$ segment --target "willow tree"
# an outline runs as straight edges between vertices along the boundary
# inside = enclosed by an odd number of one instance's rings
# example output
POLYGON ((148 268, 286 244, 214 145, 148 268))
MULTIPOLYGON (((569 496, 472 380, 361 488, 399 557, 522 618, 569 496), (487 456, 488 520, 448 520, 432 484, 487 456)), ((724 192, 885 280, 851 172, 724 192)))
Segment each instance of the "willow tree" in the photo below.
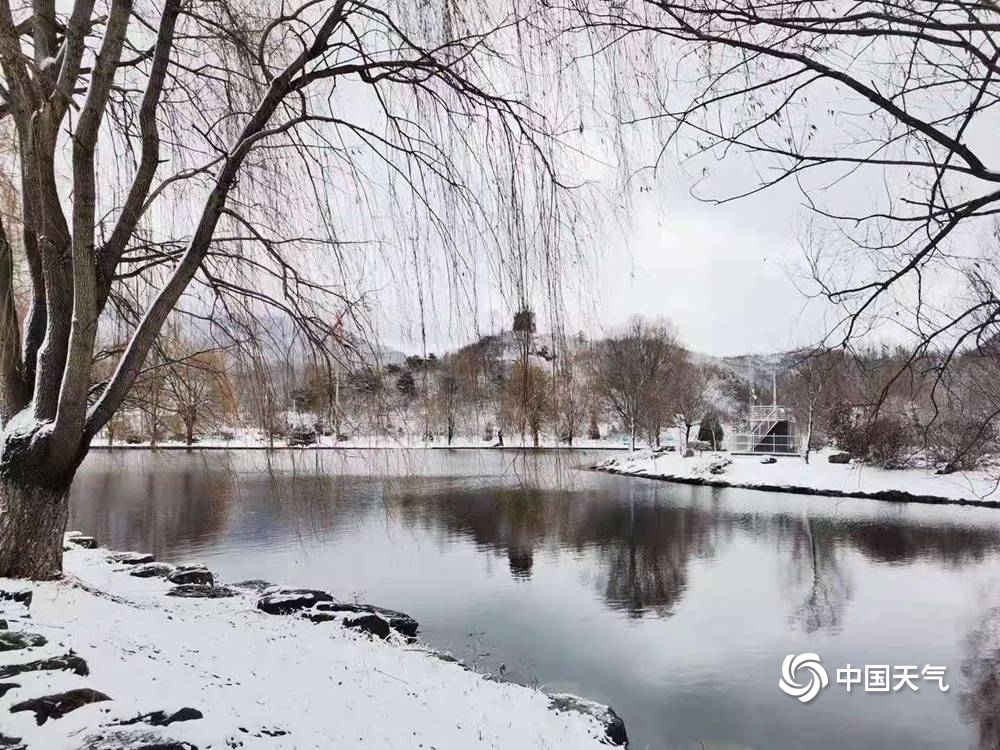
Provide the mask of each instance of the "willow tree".
POLYGON ((877 327, 880 335, 914 342, 906 369, 932 358, 940 375, 958 358, 974 353, 994 356, 1000 318, 1000 267, 996 218, 1000 210, 1000 152, 996 149, 997 105, 1000 100, 1000 8, 994 0, 777 0, 763 4, 722 0, 637 0, 623 4, 581 3, 585 29, 606 38, 612 70, 638 71, 641 96, 623 97, 622 126, 653 126, 658 158, 669 152, 699 176, 695 194, 714 204, 773 192, 772 200, 803 203, 809 241, 804 243, 808 287, 837 313, 826 343, 832 348, 849 347, 877 327))
POLYGON ((342 0, 76 0, 71 4, 40 0, 22 9, 0 0, 0 124, 16 132, 16 153, 4 159, 4 171, 16 175, 21 210, 4 216, 0 238, 0 415, 4 424, 0 449, 0 576, 44 578, 59 575, 70 484, 96 433, 116 412, 157 346, 168 316, 184 313, 235 336, 252 336, 255 317, 285 317, 314 351, 327 347, 364 298, 364 273, 346 270, 391 245, 408 259, 420 252, 461 255, 472 236, 478 251, 503 248, 518 223, 554 217, 553 178, 540 116, 511 94, 508 41, 519 39, 528 12, 475 3, 342 0), (518 203, 531 187, 545 198, 518 203))

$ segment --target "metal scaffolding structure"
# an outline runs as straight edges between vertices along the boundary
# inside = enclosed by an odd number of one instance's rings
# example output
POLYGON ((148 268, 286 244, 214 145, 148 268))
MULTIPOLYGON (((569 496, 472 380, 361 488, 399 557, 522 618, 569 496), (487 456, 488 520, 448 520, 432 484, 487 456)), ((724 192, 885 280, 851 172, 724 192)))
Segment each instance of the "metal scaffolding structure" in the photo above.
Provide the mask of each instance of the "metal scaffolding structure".
MULTIPOLYGON (((791 409, 777 404, 776 377, 772 385, 772 404, 762 405, 751 403, 745 428, 731 434, 728 447, 731 453, 774 455, 793 455, 799 453, 799 441, 795 429, 795 419, 791 409)), ((752 401, 756 401, 756 395, 751 395, 752 401)))

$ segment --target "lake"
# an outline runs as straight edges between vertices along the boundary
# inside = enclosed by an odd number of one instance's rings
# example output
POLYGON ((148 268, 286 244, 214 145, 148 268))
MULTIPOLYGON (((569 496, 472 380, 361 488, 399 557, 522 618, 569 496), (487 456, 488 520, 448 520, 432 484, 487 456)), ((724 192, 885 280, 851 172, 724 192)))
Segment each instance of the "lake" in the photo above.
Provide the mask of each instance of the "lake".
POLYGON ((328 589, 342 599, 358 599, 409 612, 421 623, 421 640, 485 672, 552 691, 570 691, 612 705, 625 720, 633 748, 1000 748, 1000 510, 923 506, 689 486, 582 471, 604 454, 579 451, 300 451, 277 452, 92 451, 74 483, 70 525, 114 548, 149 551, 170 562, 204 562, 224 581, 261 578, 277 583, 328 589), (837 683, 836 671, 849 665, 944 665, 948 692, 929 680, 883 694, 837 683), (805 705, 778 688, 786 654, 818 653, 831 684, 805 705))

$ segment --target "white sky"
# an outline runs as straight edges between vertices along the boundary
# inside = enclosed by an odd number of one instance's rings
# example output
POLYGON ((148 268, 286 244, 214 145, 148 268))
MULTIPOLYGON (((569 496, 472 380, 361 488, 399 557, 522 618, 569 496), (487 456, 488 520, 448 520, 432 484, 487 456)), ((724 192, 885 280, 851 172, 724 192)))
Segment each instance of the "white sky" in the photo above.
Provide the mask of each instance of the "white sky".
POLYGON ((674 322, 686 346, 703 353, 724 355, 782 350, 816 341, 823 335, 822 305, 808 301, 799 289, 805 280, 801 269, 802 255, 796 240, 795 206, 790 210, 776 204, 772 195, 724 205, 707 205, 688 195, 675 195, 658 207, 648 200, 631 211, 631 236, 615 254, 621 261, 609 257, 600 295, 602 318, 615 326, 634 314, 652 318, 663 316, 674 322))
MULTIPOLYGON (((686 346, 701 353, 721 355, 782 351, 819 341, 826 332, 830 307, 803 294, 809 285, 798 238, 806 215, 798 190, 779 188, 723 205, 707 204, 691 195, 692 179, 675 165, 664 165, 656 176, 646 177, 645 191, 633 191, 630 200, 602 213, 593 246, 583 248, 589 267, 585 272, 567 266, 564 278, 566 293, 563 330, 597 336, 624 324, 633 315, 672 321, 686 346)), ((480 335, 510 327, 510 305, 485 284, 478 291, 480 306, 478 320, 453 309, 447 293, 440 289, 428 317, 427 351, 448 351, 480 335)), ((405 290, 387 305, 393 312, 383 317, 383 338, 392 346, 408 352, 420 351, 420 325, 413 309, 412 290, 405 290)), ((535 302, 539 331, 548 329, 543 300, 535 302)), ((590 179, 602 180, 609 173, 598 170, 590 179)), ((600 189, 614 190, 605 183, 600 189)))

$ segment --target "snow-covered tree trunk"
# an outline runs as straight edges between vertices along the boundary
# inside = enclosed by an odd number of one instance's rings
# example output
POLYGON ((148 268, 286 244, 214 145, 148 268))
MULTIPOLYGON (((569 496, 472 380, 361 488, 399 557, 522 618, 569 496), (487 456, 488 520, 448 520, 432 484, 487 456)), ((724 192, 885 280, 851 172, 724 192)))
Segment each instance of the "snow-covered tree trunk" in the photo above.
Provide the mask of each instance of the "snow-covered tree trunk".
POLYGON ((60 577, 62 570, 62 554, 63 538, 68 517, 69 497, 68 488, 50 487, 7 479, 0 479, 0 577, 23 578, 46 580, 60 577))

